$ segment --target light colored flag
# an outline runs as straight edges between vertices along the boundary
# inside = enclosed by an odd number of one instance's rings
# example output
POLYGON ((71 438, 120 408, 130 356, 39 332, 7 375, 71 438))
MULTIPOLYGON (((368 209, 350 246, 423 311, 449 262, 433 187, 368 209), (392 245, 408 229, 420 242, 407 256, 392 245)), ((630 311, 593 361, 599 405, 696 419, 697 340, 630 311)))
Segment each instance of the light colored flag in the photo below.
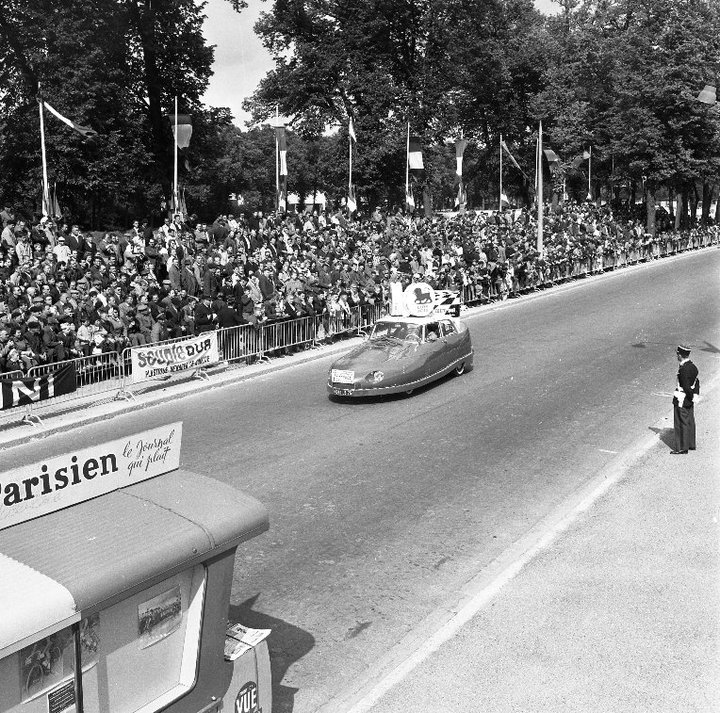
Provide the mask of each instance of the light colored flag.
POLYGON ((461 176, 463 175, 463 161, 464 151, 468 143, 466 139, 462 138, 457 140, 455 144, 456 152, 456 175, 461 176))
POLYGON ((513 165, 524 175, 525 174, 507 146, 506 142, 503 139, 500 144, 513 165))
POLYGON ((409 140, 408 151, 408 165, 411 170, 422 170, 424 167, 421 145, 419 139, 411 136, 409 140))
POLYGON ((588 150, 584 150, 582 156, 583 160, 587 160, 591 158, 591 152, 588 150))
POLYGON ((181 114, 177 114, 177 128, 175 124, 175 116, 171 114, 170 118, 173 132, 175 136, 175 140, 178 148, 183 149, 189 146, 193 130, 191 118, 189 115, 181 114))
POLYGON ((467 203, 467 197, 465 187, 462 181, 460 181, 458 187, 458 191, 456 196, 454 205, 459 209, 463 210, 467 203))
POLYGON ((501 197, 501 207, 504 206, 508 206, 509 208, 510 203, 508 198, 506 194, 502 192, 501 197))
POLYGON ((349 118, 348 132, 349 136, 352 139, 353 143, 357 141, 352 117, 349 118))
POLYGON ((350 214, 354 213, 357 209, 357 203, 355 194, 355 190, 354 186, 350 186, 349 189, 347 201, 347 207, 350 214))
POLYGON ((551 149, 544 149, 543 152, 547 159, 548 163, 552 164, 560 161, 560 159, 556 153, 551 149))
POLYGON ((275 130, 279 155, 279 175, 283 176, 287 176, 287 147, 285 127, 276 127, 275 130))
POLYGON ((406 205, 409 210, 414 210, 415 206, 415 202, 414 197, 412 190, 410 188, 406 194, 406 205))
POLYGON ((76 131, 86 139, 92 139, 98 135, 96 131, 88 127, 82 126, 76 123, 64 116, 50 105, 46 101, 42 100, 42 106, 57 118, 76 131))

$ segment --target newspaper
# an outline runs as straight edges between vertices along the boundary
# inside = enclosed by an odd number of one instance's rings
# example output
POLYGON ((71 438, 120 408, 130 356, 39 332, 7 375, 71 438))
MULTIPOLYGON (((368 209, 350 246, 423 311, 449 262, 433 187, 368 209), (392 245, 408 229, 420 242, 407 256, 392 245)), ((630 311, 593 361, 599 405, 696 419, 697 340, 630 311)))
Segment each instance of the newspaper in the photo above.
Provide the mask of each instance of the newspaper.
POLYGON ((270 629, 256 629, 248 627, 238 623, 229 627, 226 632, 224 651, 224 658, 228 661, 234 661, 247 651, 255 647, 272 633, 270 629))

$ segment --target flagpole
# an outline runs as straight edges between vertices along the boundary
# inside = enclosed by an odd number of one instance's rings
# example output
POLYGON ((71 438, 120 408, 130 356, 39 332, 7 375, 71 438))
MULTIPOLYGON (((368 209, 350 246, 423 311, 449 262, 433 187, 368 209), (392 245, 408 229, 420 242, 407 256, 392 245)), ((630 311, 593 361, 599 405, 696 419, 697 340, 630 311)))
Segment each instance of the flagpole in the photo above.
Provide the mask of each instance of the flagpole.
MULTIPOLYGON (((39 104, 40 129, 41 141, 41 151, 43 178, 43 187, 42 210, 43 216, 49 217, 49 193, 45 142, 44 119, 43 102, 40 94, 39 104)), ((40 84, 38 84, 38 92, 40 93, 40 84)))
POLYGON ((592 200, 591 187, 591 172, 592 150, 592 146, 591 144, 589 149, 588 164, 588 200, 592 200))
POLYGON ((173 185, 173 212, 178 213, 178 130, 178 100, 177 95, 175 95, 174 118, 174 162, 173 185))
POLYGON ((348 196, 349 198, 352 191, 352 138, 349 134, 348 138, 349 146, 349 171, 348 176, 349 174, 348 185, 348 196))
POLYGON ((542 123, 540 120, 539 125, 537 152, 537 181, 538 189, 537 193, 538 201, 538 211, 537 246, 537 250, 542 256, 543 250, 543 186, 542 163, 542 123))
MULTIPOLYGON (((277 129, 275 132, 275 137, 276 149, 275 153, 276 173, 276 212, 279 212, 280 208, 280 194, 279 171, 279 143, 277 129)), ((276 104, 276 127, 278 126, 279 116, 279 106, 280 105, 276 104)))
POLYGON ((407 198, 409 194, 409 154, 410 132, 410 123, 408 120, 407 129, 406 152, 406 170, 405 183, 406 191, 405 189, 406 201, 406 208, 407 206, 407 198))
POLYGON ((499 151, 500 161, 499 184, 499 191, 500 189, 499 198, 499 210, 502 211, 503 182, 503 159, 502 138, 502 134, 500 134, 500 142, 499 151))

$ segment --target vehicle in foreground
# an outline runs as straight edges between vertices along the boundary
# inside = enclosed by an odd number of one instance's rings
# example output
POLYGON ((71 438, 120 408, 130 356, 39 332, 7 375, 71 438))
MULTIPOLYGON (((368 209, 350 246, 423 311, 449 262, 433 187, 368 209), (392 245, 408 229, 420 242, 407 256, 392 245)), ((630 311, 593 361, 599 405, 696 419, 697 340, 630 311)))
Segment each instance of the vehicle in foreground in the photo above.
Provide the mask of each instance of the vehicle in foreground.
POLYGON ((460 320, 445 314, 434 313, 424 316, 386 316, 377 321, 367 338, 359 345, 331 364, 327 387, 329 394, 341 397, 361 397, 410 392, 454 372, 459 376, 473 367, 473 351, 469 330, 460 320))

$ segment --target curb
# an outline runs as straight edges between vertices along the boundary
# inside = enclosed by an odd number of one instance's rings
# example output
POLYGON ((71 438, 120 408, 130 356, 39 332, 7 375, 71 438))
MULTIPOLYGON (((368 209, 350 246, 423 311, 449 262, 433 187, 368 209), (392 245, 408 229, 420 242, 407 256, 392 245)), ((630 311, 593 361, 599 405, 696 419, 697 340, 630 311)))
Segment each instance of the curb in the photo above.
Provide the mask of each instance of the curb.
POLYGON ((347 350, 359 342, 357 336, 333 344, 325 345, 319 350, 309 350, 271 361, 270 363, 253 365, 241 369, 225 371, 221 374, 210 376, 210 381, 185 381, 170 385, 130 401, 106 400, 102 403, 86 406, 79 402, 76 407, 69 409, 61 415, 48 415, 47 419, 53 423, 34 426, 32 431, 22 430, 26 424, 18 423, 5 433, 0 433, 0 452, 36 440, 40 440, 60 432, 67 433, 69 428, 73 429, 158 405, 174 400, 196 395, 200 393, 249 380, 258 376, 283 370, 347 350))

